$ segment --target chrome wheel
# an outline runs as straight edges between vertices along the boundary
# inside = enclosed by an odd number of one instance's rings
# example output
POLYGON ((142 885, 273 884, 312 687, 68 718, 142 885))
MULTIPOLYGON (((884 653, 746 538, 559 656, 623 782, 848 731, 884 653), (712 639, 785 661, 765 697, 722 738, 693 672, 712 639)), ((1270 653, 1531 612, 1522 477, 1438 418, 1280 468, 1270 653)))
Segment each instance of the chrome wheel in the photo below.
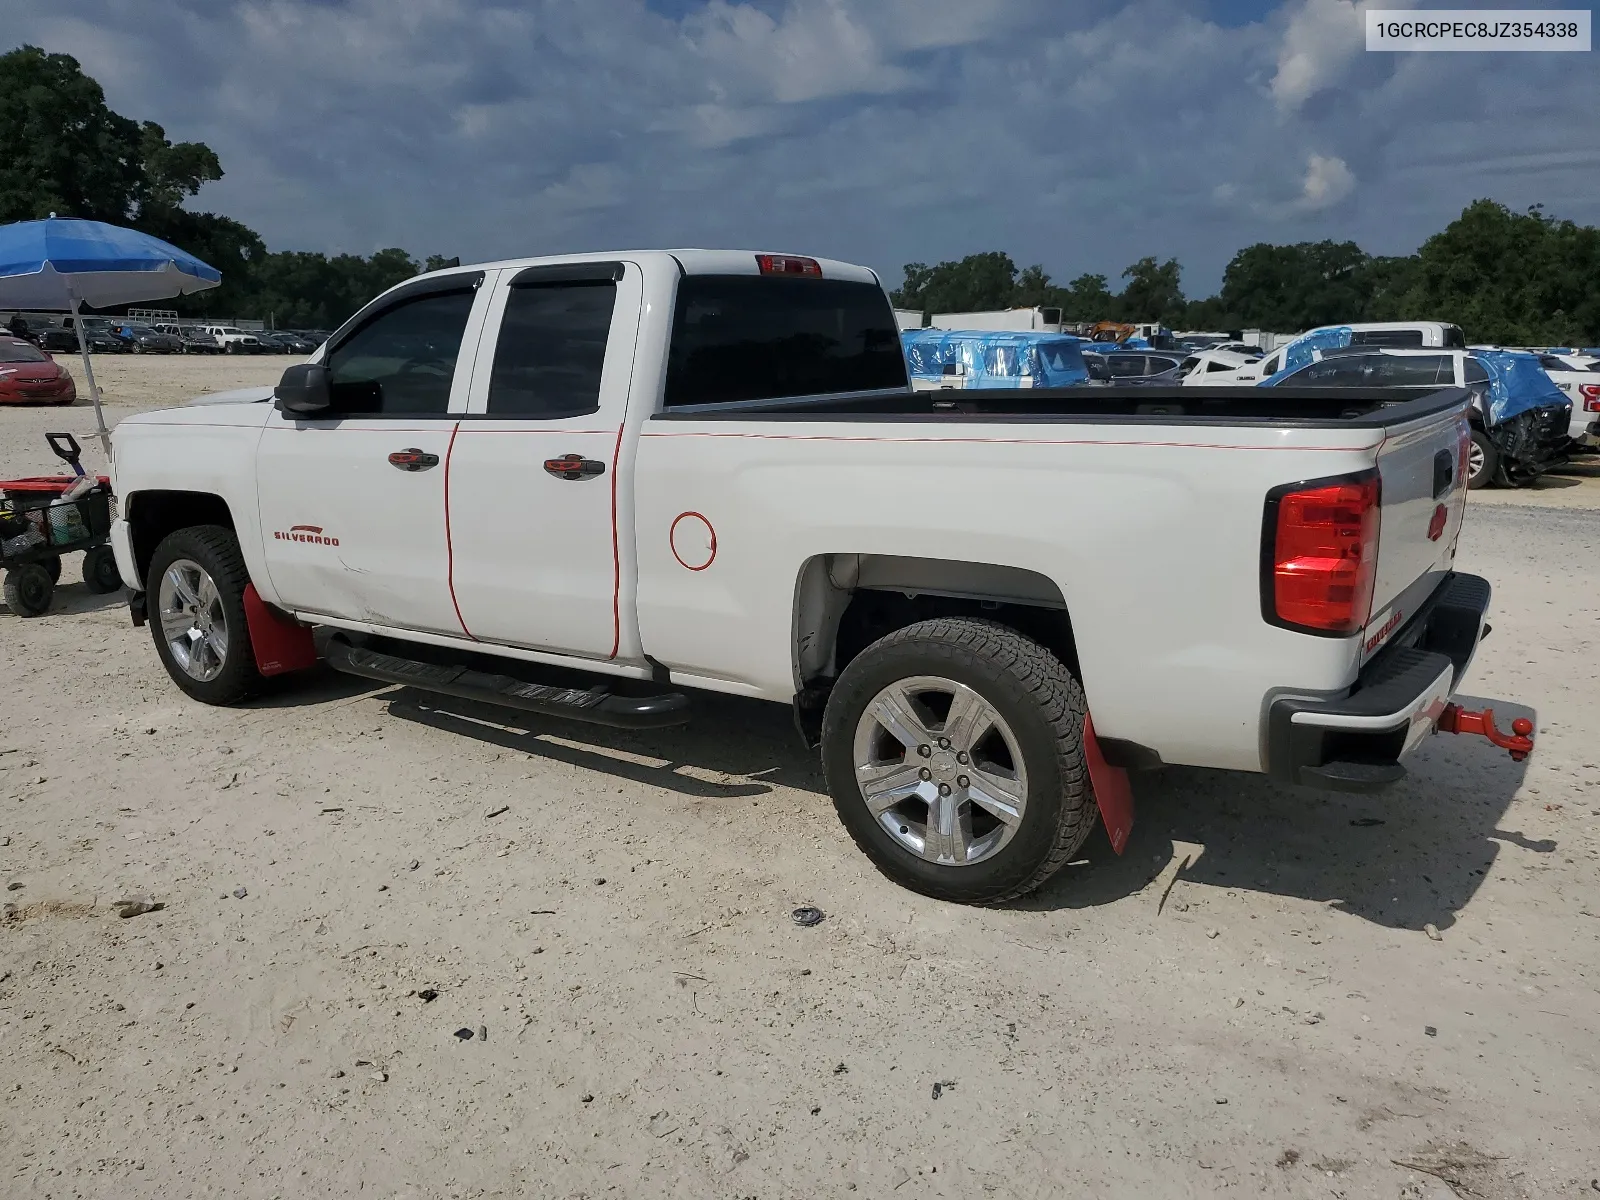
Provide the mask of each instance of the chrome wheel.
POLYGON ((192 559, 176 559, 163 574, 158 593, 158 619, 169 651, 175 663, 190 677, 200 682, 212 681, 221 673, 227 661, 229 640, 226 617, 216 585, 207 571, 192 559))
POLYGON ((863 798, 874 818, 900 846, 928 862, 962 867, 984 861, 1003 849, 1019 828, 1026 808, 1027 776, 1016 735, 992 705, 967 685, 937 676, 902 679, 880 691, 865 708, 854 737, 855 776, 863 798))
POLYGON ((1468 462, 1468 480, 1477 479, 1484 469, 1486 458, 1484 450, 1481 444, 1474 439, 1469 445, 1468 462))

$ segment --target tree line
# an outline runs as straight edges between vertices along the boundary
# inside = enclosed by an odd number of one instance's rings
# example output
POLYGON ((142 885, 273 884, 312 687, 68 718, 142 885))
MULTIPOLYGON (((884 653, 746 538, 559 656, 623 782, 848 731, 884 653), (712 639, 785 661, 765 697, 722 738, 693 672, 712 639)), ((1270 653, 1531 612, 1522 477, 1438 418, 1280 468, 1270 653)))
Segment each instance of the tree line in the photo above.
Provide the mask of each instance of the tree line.
POLYGON ((206 184, 224 177, 217 154, 201 142, 172 142, 158 123, 134 121, 111 110, 99 84, 70 56, 25 45, 0 57, 0 223, 57 216, 93 219, 135 228, 170 242, 222 271, 222 286, 168 302, 183 315, 270 316, 278 327, 333 329, 377 293, 421 271, 445 264, 437 254, 420 263, 402 248, 383 249, 369 256, 298 251, 269 251, 258 233, 228 216, 183 207, 206 184))
POLYGON ((1288 333, 1346 321, 1437 320, 1460 324, 1471 342, 1519 345, 1600 345, 1600 229, 1550 217, 1537 205, 1519 214, 1492 200, 1479 199, 1440 232, 1427 239, 1416 254, 1398 257, 1371 256, 1353 242, 1259 243, 1240 250, 1227 265, 1218 295, 1188 300, 1180 288, 1181 267, 1177 259, 1142 258, 1122 272, 1123 287, 1114 293, 1105 275, 1083 274, 1061 287, 1038 264, 1018 269, 1009 255, 995 250, 933 265, 907 263, 902 286, 891 294, 897 306, 930 314, 1039 306, 1060 307, 1064 321, 1161 321, 1174 328, 1227 331, 1256 328, 1288 333))
MULTIPOLYGON (((1217 295, 1192 300, 1183 294, 1179 261, 1144 257, 1123 271, 1116 292, 1105 275, 1086 273, 1058 286, 1039 264, 1019 269, 1007 253, 992 251, 934 265, 907 263, 902 286, 891 294, 897 306, 931 313, 1042 305, 1062 308, 1065 321, 1160 320, 1175 328, 1222 330, 1260 328, 1283 332, 1348 321, 1409 319, 1455 321, 1474 342, 1600 345, 1600 230, 1547 215, 1539 205, 1520 213, 1483 198, 1407 257, 1372 256, 1350 241, 1248 246, 1232 257, 1217 295)), ((224 177, 217 154, 201 142, 172 142, 160 124, 136 121, 110 110, 100 85, 70 56, 26 46, 0 56, 0 224, 57 214, 128 225, 165 239, 220 269, 222 286, 171 302, 184 315, 268 315, 281 327, 333 328, 385 288, 446 261, 436 254, 419 262, 402 248, 383 249, 369 256, 269 250, 258 233, 228 216, 185 208, 203 185, 224 177)))

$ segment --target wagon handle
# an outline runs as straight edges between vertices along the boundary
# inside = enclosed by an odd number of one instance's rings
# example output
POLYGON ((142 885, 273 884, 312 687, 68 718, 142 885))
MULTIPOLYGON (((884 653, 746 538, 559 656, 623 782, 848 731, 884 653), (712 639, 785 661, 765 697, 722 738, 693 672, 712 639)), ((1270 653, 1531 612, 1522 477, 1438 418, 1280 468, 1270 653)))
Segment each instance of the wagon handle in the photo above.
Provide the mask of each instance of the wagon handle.
POLYGON ((45 434, 48 444, 57 456, 72 467, 76 475, 82 477, 85 473, 80 463, 81 447, 71 433, 54 432, 45 434))

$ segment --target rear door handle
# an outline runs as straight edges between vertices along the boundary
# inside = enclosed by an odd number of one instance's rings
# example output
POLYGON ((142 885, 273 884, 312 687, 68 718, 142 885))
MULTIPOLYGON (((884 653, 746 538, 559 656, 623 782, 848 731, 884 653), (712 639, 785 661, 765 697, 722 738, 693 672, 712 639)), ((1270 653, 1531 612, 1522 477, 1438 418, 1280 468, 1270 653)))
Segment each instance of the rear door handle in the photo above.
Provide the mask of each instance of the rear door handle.
POLYGON ((555 477, 571 480, 578 480, 596 477, 603 474, 606 468, 603 462, 586 459, 575 453, 570 453, 558 458, 547 459, 544 463, 544 469, 555 477))
POLYGON ((438 465, 440 460, 438 455, 423 451, 419 448, 412 447, 389 454, 388 462, 395 467, 410 472, 418 472, 438 465))

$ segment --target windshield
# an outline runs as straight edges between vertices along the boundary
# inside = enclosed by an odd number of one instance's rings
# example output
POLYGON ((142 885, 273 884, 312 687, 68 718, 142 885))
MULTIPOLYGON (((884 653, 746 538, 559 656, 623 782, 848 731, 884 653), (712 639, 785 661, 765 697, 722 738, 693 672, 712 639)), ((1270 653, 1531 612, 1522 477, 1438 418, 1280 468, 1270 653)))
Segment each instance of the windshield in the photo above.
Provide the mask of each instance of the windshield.
POLYGON ((20 341, 5 340, 0 342, 0 362, 33 362, 54 361, 28 343, 20 341))
POLYGON ((122 328, 127 332, 131 334, 141 336, 150 335, 158 332, 150 326, 138 324, 125 324, 122 328))

